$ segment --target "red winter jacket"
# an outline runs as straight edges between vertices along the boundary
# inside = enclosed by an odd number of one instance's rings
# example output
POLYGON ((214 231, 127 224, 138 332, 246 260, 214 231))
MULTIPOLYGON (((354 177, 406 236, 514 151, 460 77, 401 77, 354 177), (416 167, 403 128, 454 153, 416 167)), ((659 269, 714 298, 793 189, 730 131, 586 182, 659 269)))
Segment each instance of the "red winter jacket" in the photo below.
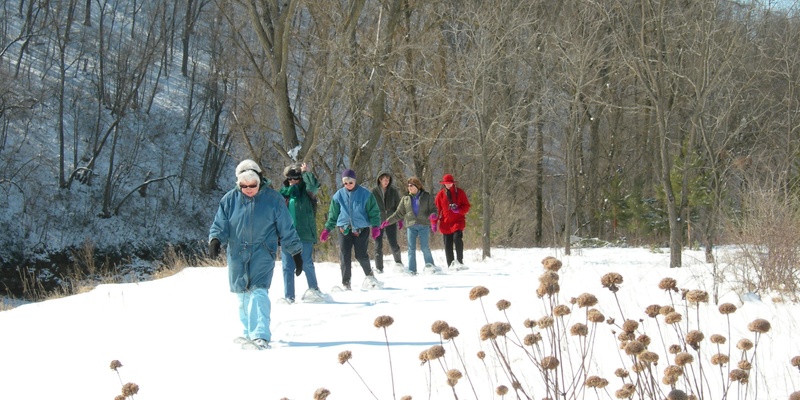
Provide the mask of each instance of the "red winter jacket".
POLYGON ((465 216, 470 211, 470 203, 466 194, 463 190, 453 185, 449 194, 447 188, 443 188, 436 194, 435 203, 438 211, 439 219, 439 231, 443 234, 451 234, 457 231, 463 231, 466 225, 465 216), (459 212, 454 212, 454 207, 459 212))

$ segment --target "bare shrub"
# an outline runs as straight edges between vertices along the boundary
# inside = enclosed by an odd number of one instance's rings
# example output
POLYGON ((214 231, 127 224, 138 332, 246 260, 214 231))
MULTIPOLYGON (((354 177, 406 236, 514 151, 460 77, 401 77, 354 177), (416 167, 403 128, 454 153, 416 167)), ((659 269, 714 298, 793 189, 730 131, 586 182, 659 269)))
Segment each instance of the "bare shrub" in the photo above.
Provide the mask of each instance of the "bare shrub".
POLYGON ((739 244, 739 252, 730 261, 736 268, 736 273, 744 286, 743 290, 751 291, 757 293, 772 290, 784 293, 795 293, 800 287, 798 277, 800 261, 800 202, 777 191, 752 191, 747 201, 747 205, 736 227, 733 242, 739 244))

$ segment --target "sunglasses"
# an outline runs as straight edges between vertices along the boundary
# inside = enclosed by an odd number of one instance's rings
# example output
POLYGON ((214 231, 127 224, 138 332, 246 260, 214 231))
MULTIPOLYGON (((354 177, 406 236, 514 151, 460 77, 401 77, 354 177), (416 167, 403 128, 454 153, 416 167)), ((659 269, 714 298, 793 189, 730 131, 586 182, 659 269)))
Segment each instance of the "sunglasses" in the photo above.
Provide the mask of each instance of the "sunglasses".
POLYGON ((411 187, 417 187, 413 184, 409 184, 406 186, 411 187))
POLYGON ((355 184, 355 181, 343 181, 343 183, 344 185, 348 185, 355 184))
POLYGON ((298 181, 302 179, 301 177, 289 177, 286 179, 294 181, 298 181))
POLYGON ((258 186, 258 184, 254 184, 252 185, 239 185, 241 189, 248 189, 257 188, 258 186))

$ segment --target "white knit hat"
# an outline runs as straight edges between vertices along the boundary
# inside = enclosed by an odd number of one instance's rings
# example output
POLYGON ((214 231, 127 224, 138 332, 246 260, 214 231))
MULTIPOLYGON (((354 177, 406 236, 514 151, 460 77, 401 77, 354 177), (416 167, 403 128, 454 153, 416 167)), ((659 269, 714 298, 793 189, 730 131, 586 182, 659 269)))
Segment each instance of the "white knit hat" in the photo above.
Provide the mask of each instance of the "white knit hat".
POLYGON ((260 175, 262 171, 261 169, 255 161, 248 159, 242 161, 237 165, 236 170, 236 176, 238 177, 243 171, 251 170, 255 172, 260 175))

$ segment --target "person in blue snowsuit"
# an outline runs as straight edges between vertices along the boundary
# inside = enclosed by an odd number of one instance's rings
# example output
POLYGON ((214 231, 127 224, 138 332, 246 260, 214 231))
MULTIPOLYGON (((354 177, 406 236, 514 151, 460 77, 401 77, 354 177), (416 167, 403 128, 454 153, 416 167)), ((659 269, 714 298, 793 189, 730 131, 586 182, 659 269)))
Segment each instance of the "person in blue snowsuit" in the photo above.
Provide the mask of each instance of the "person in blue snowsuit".
POLYGON ((221 245, 226 244, 229 281, 230 290, 237 295, 239 303, 239 316, 244 328, 242 337, 235 340, 245 348, 268 349, 271 338, 270 325, 271 304, 268 295, 279 245, 288 253, 294 256, 297 276, 302 272, 302 246, 284 199, 279 193, 271 188, 269 180, 262 177, 260 167, 253 160, 244 160, 236 168, 237 186, 222 197, 209 234, 209 255, 213 258, 218 257, 221 245))

